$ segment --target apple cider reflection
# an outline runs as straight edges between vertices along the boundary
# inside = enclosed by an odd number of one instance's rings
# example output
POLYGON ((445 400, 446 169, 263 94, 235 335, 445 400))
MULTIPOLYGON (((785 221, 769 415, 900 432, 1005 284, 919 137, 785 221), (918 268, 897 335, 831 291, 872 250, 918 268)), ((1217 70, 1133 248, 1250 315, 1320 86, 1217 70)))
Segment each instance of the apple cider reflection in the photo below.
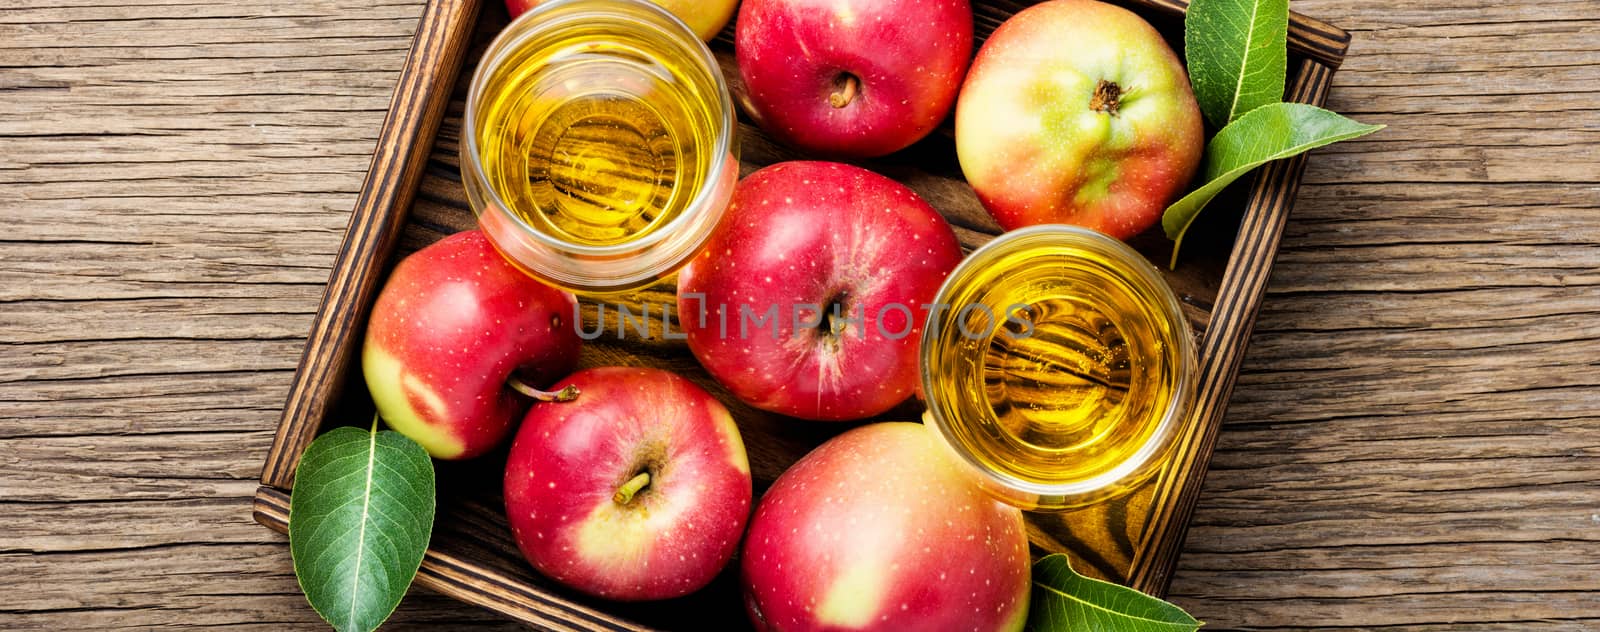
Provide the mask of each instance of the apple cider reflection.
POLYGON ((1023 480, 1051 486, 1089 480, 1117 468, 1149 444, 1179 385, 1179 363, 1174 342, 1185 331, 1162 327, 1159 306, 1098 268, 1112 263, 1024 249, 1012 261, 997 261, 988 277, 967 285, 972 291, 951 303, 987 305, 997 317, 973 309, 950 321, 940 336, 955 347, 936 386, 958 420, 954 439, 988 467, 1023 480))

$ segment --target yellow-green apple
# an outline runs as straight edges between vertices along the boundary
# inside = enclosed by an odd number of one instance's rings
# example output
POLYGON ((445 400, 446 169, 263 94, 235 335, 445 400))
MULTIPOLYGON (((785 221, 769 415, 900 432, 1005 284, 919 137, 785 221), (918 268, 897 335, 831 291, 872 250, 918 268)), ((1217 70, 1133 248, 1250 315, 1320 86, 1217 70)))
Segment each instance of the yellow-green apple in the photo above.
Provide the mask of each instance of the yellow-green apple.
POLYGON ((1022 10, 999 27, 978 52, 959 97, 955 123, 957 153, 964 174, 989 213, 1007 230, 1040 223, 1067 223, 1089 227, 1125 240, 1154 224, 1168 204, 1183 192, 1197 169, 1204 143, 1202 120, 1182 63, 1152 26, 1128 10, 1093 0, 1052 0, 1022 10))
POLYGON ((851 420, 879 414, 907 398, 918 382, 918 343, 926 313, 942 281, 961 259, 961 249, 949 224, 914 192, 890 179, 858 167, 830 162, 784 162, 759 170, 738 183, 723 225, 706 248, 679 273, 678 317, 692 352, 712 375, 742 401, 766 410, 812 420, 851 420))
POLYGON ((527 406, 524 394, 544 398, 552 395, 531 389, 555 381, 575 369, 581 342, 574 319, 576 302, 572 295, 541 284, 509 264, 477 230, 453 234, 406 257, 394 269, 374 305, 367 327, 363 350, 363 374, 379 414, 389 426, 416 441, 437 459, 464 459, 479 455, 498 445, 527 406))
MULTIPOLYGON (((739 0, 649 0, 666 9, 686 24, 700 39, 708 41, 714 38, 721 30, 732 16, 739 0)), ((546 0, 505 0, 510 17, 515 18, 546 0)))
POLYGON ((705 390, 670 372, 647 368, 604 367, 578 371, 557 386, 575 386, 581 393, 571 401, 534 403, 511 446, 504 479, 506 511, 515 539, 528 561, 543 574, 582 592, 614 600, 662 599, 683 595, 703 587, 724 567, 734 552, 749 514, 753 487, 742 439, 727 409, 705 390))
POLYGON ((825 443, 783 473, 763 497, 754 514, 740 560, 747 612, 759 630, 926 630, 1021 630, 1029 605, 1029 555, 1021 511, 984 494, 922 424, 891 422, 858 427, 825 443))
POLYGON ((737 64, 747 90, 749 112, 771 136, 805 150, 830 155, 872 157, 897 151, 924 137, 944 119, 954 101, 972 52, 973 20, 969 0, 744 0, 735 29, 737 64))

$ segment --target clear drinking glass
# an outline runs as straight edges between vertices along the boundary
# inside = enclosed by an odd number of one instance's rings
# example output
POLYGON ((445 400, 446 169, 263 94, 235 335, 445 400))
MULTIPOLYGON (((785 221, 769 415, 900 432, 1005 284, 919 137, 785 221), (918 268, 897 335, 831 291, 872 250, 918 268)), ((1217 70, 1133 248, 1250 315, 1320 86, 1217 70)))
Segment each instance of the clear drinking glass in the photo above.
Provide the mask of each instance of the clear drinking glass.
POLYGON ((921 341, 921 372, 927 406, 924 421, 974 474, 980 486, 1003 500, 1026 509, 1059 510, 1101 501, 1135 488, 1162 464, 1192 407, 1197 370, 1192 334, 1177 299, 1155 267, 1120 241, 1086 228, 1045 224, 1006 233, 970 254, 949 276, 939 292, 921 341))
POLYGON ((510 24, 489 47, 471 81, 460 148, 462 176, 470 202, 488 239, 511 261, 542 281, 580 293, 608 293, 641 287, 673 273, 700 250, 721 219, 739 174, 732 100, 715 59, 699 38, 668 11, 644 0, 558 0, 535 7, 510 24))

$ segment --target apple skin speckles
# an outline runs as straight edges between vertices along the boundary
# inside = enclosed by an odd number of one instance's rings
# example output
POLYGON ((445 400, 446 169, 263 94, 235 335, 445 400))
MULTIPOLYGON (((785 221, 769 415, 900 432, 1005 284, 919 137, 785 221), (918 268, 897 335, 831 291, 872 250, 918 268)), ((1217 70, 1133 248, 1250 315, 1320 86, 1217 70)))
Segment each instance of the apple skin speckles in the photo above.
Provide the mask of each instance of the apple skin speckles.
POLYGON ((522 273, 502 258, 479 230, 453 234, 408 256, 395 266, 375 303, 368 322, 363 347, 363 374, 380 416, 394 429, 423 445, 437 459, 464 459, 480 455, 498 445, 527 406, 527 400, 504 385, 514 372, 533 387, 545 386, 574 370, 582 343, 572 322, 577 300, 570 294, 551 288, 522 273))
POLYGON ((1181 61, 1151 25, 1129 10, 1094 0, 1052 0, 1030 6, 1004 22, 978 51, 960 93, 955 118, 956 149, 963 173, 989 214, 1006 230, 1045 223, 1063 223, 1089 227, 1125 241, 1152 226, 1189 185, 1200 164, 1205 141, 1202 118, 1181 61), (1125 96, 1115 113, 1093 108, 1102 81, 1125 96))
POLYGON ((506 512, 520 549, 535 569, 581 592, 615 600, 664 599, 683 595, 703 587, 723 568, 734 553, 747 520, 754 490, 743 440, 728 410, 705 390, 686 379, 658 368, 603 367, 581 370, 551 388, 577 387, 581 394, 570 402, 542 402, 531 406, 508 455, 504 483, 506 512), (649 474, 648 482, 622 504, 616 501, 617 490, 642 472, 649 474))
POLYGON ((680 320, 690 349, 709 373, 741 400, 758 408, 802 419, 836 421, 859 419, 882 413, 910 396, 918 383, 918 344, 927 309, 944 279, 963 256, 955 234, 939 213, 903 185, 861 168, 829 162, 785 162, 754 172, 739 184, 727 213, 732 220, 678 275, 678 314, 706 314, 680 320))
POLYGON ((759 629, 776 630, 846 629, 860 631, 945 630, 1021 630, 1029 602, 1029 554, 1021 512, 981 492, 926 426, 892 421, 864 426, 839 435, 801 459, 774 482, 755 509, 740 560, 747 610, 759 629))
POLYGON ((743 0, 736 23, 735 44, 738 67, 748 93, 751 116, 778 140, 819 155, 862 157, 880 156, 905 148, 935 129, 952 107, 972 53, 974 37, 973 13, 967 0, 743 0))

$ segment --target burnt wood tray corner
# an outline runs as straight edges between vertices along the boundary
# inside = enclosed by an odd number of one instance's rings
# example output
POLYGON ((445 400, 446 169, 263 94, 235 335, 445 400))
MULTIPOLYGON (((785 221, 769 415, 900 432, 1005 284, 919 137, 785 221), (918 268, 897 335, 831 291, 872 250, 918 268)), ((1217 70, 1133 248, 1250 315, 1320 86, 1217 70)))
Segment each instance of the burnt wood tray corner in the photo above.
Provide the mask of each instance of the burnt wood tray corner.
MULTIPOLYGON (((398 258, 453 232, 476 226, 458 175, 457 150, 467 79, 486 45, 508 20, 499 0, 428 0, 398 80, 366 180, 361 189, 264 468, 253 508, 257 522, 284 533, 295 467, 308 442, 321 431, 340 425, 364 425, 373 413, 356 358, 366 317, 387 272, 398 258)), ((1156 595, 1166 593, 1305 164, 1304 155, 1268 164, 1214 202, 1177 269, 1166 273, 1197 333, 1201 374, 1196 407, 1181 433, 1174 456, 1151 481, 1127 496, 1066 514, 1029 514, 1027 531, 1035 553, 1068 552, 1079 569, 1156 595)), ((467 463, 439 463, 439 511, 432 542, 415 583, 544 629, 567 629, 746 628, 736 577, 726 571, 706 589, 684 598, 648 604, 618 604, 585 597, 542 578, 520 557, 506 525, 499 495, 504 450, 467 463)), ((816 445, 853 424, 820 424, 788 420, 739 404, 704 373, 681 341, 665 340, 655 322, 650 340, 591 340, 583 351, 582 366, 647 365, 671 369, 703 385, 729 405, 745 437, 758 495, 789 465, 816 445)), ((864 165, 907 184, 947 216, 968 251, 1000 232, 961 177, 947 126, 909 149, 864 165)), ((1296 13, 1289 24, 1290 68, 1285 100, 1321 105, 1349 43, 1346 31, 1296 13)), ((1145 16, 1180 51, 1184 2, 1175 0, 1112 0, 1145 16)), ((803 157, 771 141, 747 121, 741 121, 742 173, 774 162, 803 157)), ((1012 0, 974 0, 979 43, 1005 19, 1035 2, 1012 0)), ((1165 262, 1171 246, 1154 230, 1131 242, 1152 261, 1165 262)), ((730 26, 712 44, 725 73, 736 80, 730 26)), ((672 286, 658 283, 627 300, 671 304, 672 286)), ((912 401, 879 418, 915 420, 920 412, 912 401)), ((595 305, 584 302, 585 328, 593 329, 595 305)))

